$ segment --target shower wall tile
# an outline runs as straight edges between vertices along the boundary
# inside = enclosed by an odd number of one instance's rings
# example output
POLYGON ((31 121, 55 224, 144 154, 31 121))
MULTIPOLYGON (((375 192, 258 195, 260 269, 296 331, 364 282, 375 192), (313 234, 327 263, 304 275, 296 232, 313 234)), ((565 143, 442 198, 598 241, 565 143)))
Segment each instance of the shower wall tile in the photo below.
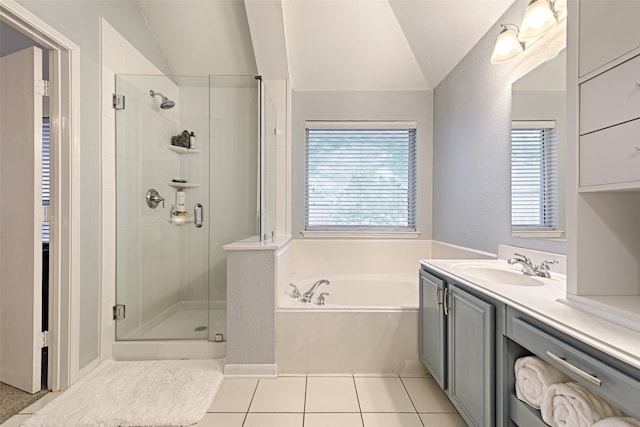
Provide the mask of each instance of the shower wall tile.
POLYGON ((114 189, 103 188, 102 203, 103 208, 102 221, 104 225, 116 225, 116 193, 114 189))
POLYGON ((314 240, 296 239, 291 244, 291 250, 292 267, 290 272, 283 272, 282 281, 288 276, 296 276, 332 274, 414 274, 419 267, 419 260, 423 258, 429 258, 431 254, 431 240, 402 240, 392 239, 376 240, 372 239, 354 240, 314 240))
POLYGON ((102 230, 103 235, 102 250, 102 254, 103 262, 114 261, 116 256, 116 237, 115 233, 116 227, 113 225, 103 225, 102 230))
POLYGON ((291 283, 294 272, 294 256, 296 244, 296 240, 292 240, 291 242, 279 251, 276 255, 276 304, 280 297, 289 291, 289 283, 291 283))
MULTIPOLYGON (((116 92, 115 74, 161 75, 160 71, 104 20, 101 27, 102 103, 102 253, 102 298, 101 357, 109 358, 115 335, 115 323, 108 318, 116 298, 116 275, 118 283, 118 302, 127 303, 127 321, 120 323, 120 329, 130 333, 139 326, 143 316, 141 306, 145 298, 168 301, 171 293, 167 291, 158 295, 156 288, 164 286, 159 275, 145 276, 140 266, 148 248, 140 244, 140 236, 151 236, 153 244, 173 246, 172 242, 149 232, 140 221, 151 221, 162 218, 163 222, 157 228, 161 232, 169 228, 168 211, 149 214, 144 200, 146 179, 144 169, 150 169, 154 182, 165 197, 170 191, 166 183, 169 172, 155 175, 157 167, 142 168, 139 161, 152 153, 158 153, 161 142, 152 140, 149 128, 165 133, 157 135, 165 143, 171 131, 167 118, 177 124, 178 107, 168 114, 160 115, 158 110, 152 111, 152 100, 148 93, 149 88, 143 76, 130 76, 127 80, 119 79, 118 91, 123 90, 130 92, 139 87, 139 96, 127 96, 127 112, 116 112, 111 105, 112 94, 116 92), (162 117, 161 121, 149 122, 146 127, 141 127, 141 118, 146 114, 148 119, 162 117), (116 131, 120 138, 133 138, 116 142, 116 131), (116 222, 118 230, 118 241, 116 250, 116 222), (121 209, 116 219, 116 205, 121 209), (116 113, 119 121, 116 129, 116 113), (120 164, 116 167, 116 155, 120 164)), ((177 94, 176 86, 165 77, 159 77, 154 88, 173 99, 177 94)), ((163 279, 173 281, 175 277, 162 269, 163 279)), ((166 260, 156 256, 156 262, 166 264, 166 260)))
POLYGON ((116 190, 116 179, 115 174, 116 168, 115 159, 115 155, 111 153, 102 152, 102 185, 103 189, 109 189, 116 190))

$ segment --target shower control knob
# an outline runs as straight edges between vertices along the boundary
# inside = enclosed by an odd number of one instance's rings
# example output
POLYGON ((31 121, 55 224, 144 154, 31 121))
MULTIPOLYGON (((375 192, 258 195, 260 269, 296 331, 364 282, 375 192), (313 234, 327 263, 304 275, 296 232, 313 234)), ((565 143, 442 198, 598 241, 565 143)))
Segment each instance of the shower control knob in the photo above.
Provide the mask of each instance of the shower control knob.
POLYGON ((153 189, 149 189, 146 194, 146 202, 150 209, 156 209, 159 204, 162 203, 162 207, 164 208, 164 201, 165 199, 161 196, 160 195, 157 190, 153 189))

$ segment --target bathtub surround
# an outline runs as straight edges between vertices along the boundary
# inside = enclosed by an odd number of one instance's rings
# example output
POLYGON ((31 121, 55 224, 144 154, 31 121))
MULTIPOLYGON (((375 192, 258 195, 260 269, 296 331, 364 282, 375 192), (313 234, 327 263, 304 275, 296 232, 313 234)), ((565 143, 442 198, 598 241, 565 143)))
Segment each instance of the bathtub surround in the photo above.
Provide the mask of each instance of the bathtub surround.
MULTIPOLYGON (((418 319, 416 294, 413 308, 393 301, 393 291, 382 291, 384 303, 373 301, 374 295, 367 294, 339 308, 339 291, 332 293, 340 278, 362 277, 372 286, 367 292, 375 295, 375 279, 395 277, 399 279, 406 277, 415 279, 415 293, 418 289, 417 271, 421 259, 506 259, 516 252, 522 252, 538 263, 546 259, 557 259, 560 263, 552 267, 552 273, 564 274, 567 259, 561 255, 502 245, 498 246, 498 255, 430 240, 361 240, 295 239, 276 253, 277 272, 276 309, 276 358, 278 374, 379 373, 421 373, 423 369, 419 361, 416 340, 418 319), (294 301, 287 295, 290 291, 289 283, 298 283, 302 293, 309 285, 321 277, 336 283, 321 287, 319 292, 330 292, 325 307, 310 306, 294 301)), ((393 286, 404 286, 401 280, 393 286)))

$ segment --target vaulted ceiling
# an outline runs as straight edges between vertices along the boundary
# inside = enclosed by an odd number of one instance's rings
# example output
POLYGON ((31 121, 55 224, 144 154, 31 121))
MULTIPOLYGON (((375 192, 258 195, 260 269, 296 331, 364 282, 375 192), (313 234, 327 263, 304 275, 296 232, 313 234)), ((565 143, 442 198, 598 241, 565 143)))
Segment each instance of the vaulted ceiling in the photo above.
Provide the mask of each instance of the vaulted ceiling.
POLYGON ((139 0, 140 7, 174 74, 258 74, 277 79, 290 78, 294 90, 319 91, 358 91, 430 89, 436 87, 490 28, 497 28, 496 21, 515 0, 139 0))

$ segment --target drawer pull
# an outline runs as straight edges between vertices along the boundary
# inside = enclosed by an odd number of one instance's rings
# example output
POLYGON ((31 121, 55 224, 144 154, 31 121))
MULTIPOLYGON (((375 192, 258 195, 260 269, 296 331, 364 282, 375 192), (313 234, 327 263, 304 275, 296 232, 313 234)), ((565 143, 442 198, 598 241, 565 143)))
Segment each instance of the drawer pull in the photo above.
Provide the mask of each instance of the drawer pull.
POLYGON ((598 378, 588 373, 566 361, 563 357, 558 356, 549 351, 546 351, 547 356, 548 356, 553 360, 570 371, 578 375, 584 379, 588 381, 597 386, 602 386, 602 381, 598 378))

